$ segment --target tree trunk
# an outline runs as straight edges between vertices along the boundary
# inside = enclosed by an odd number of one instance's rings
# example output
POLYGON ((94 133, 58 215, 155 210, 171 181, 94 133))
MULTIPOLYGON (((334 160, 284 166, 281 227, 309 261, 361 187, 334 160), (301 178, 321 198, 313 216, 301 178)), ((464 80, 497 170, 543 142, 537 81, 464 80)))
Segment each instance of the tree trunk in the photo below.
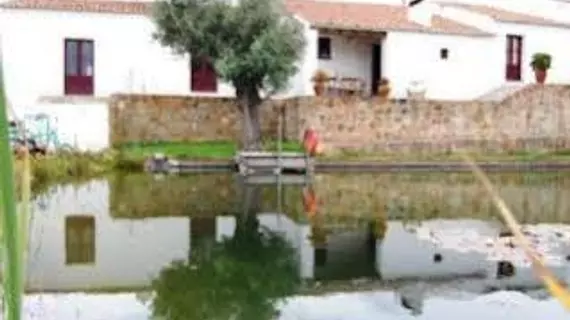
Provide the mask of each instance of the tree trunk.
POLYGON ((261 141, 261 137, 260 108, 262 100, 260 98, 258 90, 254 87, 248 87, 244 88, 240 88, 236 89, 236 93, 237 97, 239 110, 241 111, 243 118, 243 125, 242 148, 249 151, 261 150, 262 146, 261 141))

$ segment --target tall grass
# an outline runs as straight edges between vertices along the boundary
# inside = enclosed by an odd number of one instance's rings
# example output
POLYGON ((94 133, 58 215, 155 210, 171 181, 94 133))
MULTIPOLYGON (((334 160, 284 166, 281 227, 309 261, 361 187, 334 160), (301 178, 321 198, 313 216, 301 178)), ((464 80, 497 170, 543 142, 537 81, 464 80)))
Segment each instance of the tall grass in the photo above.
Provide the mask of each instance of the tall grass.
MULTIPOLYGON (((20 229, 17 212, 12 153, 9 138, 9 132, 7 114, 7 105, 5 96, 2 66, 1 47, 0 48, 0 206, 0 212, 2 215, 2 238, 4 254, 2 255, 3 273, 4 303, 5 301, 4 319, 9 320, 20 320, 21 317, 23 289, 22 264, 23 257, 21 244, 24 243, 18 235, 20 229)), ((27 203, 22 208, 26 210, 27 203)), ((29 176, 29 172, 23 176, 29 176)))

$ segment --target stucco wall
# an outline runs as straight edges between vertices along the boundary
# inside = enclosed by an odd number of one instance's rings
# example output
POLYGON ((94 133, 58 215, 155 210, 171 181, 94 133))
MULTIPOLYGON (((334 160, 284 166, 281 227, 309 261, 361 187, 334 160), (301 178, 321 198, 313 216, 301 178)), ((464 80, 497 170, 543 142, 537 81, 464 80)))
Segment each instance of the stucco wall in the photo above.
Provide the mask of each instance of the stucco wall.
MULTIPOLYGON (((33 122, 27 119, 39 114, 45 114, 49 116, 50 127, 54 132, 54 136, 58 139, 60 144, 67 144, 79 150, 86 151, 96 151, 103 150, 109 147, 109 111, 108 104, 103 101, 96 101, 78 102, 69 101, 58 103, 38 103, 30 105, 24 109, 15 110, 16 115, 10 114, 10 118, 24 119, 26 125, 32 126, 33 122)), ((53 138, 48 143, 48 148, 58 148, 53 138)), ((34 129, 27 127, 33 132, 43 131, 40 128, 34 129)), ((45 130, 42 134, 46 134, 45 130)))
MULTIPOLYGON (((284 137, 291 139, 299 139, 306 128, 313 127, 319 134, 323 142, 331 148, 368 149, 386 152, 445 152, 454 146, 463 147, 486 152, 491 151, 539 150, 570 147, 570 104, 570 86, 538 86, 532 85, 501 102, 467 101, 440 101, 430 100, 401 103, 348 97, 343 98, 327 97, 308 97, 272 101, 263 106, 263 131, 266 137, 276 137, 279 120, 279 110, 284 109, 283 123, 284 137)), ((123 95, 114 97, 110 109, 110 140, 114 143, 150 141, 174 141, 232 139, 240 136, 241 117, 231 99, 166 96, 123 95)))
POLYGON ((383 60, 384 74, 391 82, 394 90, 393 97, 398 98, 406 97, 408 88, 411 81, 423 81, 426 88, 426 97, 433 99, 441 99, 458 100, 473 99, 501 85, 503 81, 501 77, 504 73, 504 69, 500 64, 499 58, 503 56, 505 49, 498 50, 493 37, 469 37, 399 32, 389 32, 384 43, 383 60), (440 49, 448 49, 449 56, 447 60, 440 59, 440 49))
MULTIPOLYGON (((3 59, 7 96, 16 110, 24 110, 37 102, 39 98, 64 96, 64 38, 92 39, 95 45, 94 52, 95 59, 94 88, 96 97, 107 97, 117 92, 167 94, 191 94, 195 96, 234 96, 234 88, 228 84, 218 82, 218 93, 205 93, 191 92, 189 57, 173 54, 169 48, 165 48, 151 38, 155 28, 153 21, 149 17, 138 15, 62 12, 42 10, 1 10, 0 15, 0 25, 2 32, 3 59)), ((297 75, 291 79, 291 85, 281 95, 303 94, 305 89, 310 89, 307 77, 297 75)), ((299 63, 300 74, 309 74, 311 66, 305 66, 303 61, 299 63)))
MULTIPOLYGON (((545 52, 552 55, 552 67, 548 72, 547 83, 570 83, 570 61, 568 58, 568 53, 567 44, 570 39, 570 28, 566 29, 547 27, 539 27, 527 25, 507 24, 500 24, 503 34, 501 38, 502 43, 502 48, 506 48, 506 34, 513 34, 523 36, 523 59, 522 64, 523 72, 522 74, 524 83, 531 83, 535 82, 535 78, 534 73, 530 64, 534 53, 541 52, 545 52)), ((507 58, 503 54, 503 67, 507 58)))
MULTIPOLYGON (((570 70, 570 62, 567 58, 567 50, 565 45, 570 37, 570 28, 564 28, 523 24, 495 22, 487 16, 462 9, 450 7, 444 7, 441 13, 446 17, 469 24, 487 32, 495 34, 495 37, 488 38, 486 44, 489 50, 471 50, 472 55, 485 56, 475 74, 494 86, 489 86, 489 90, 497 86, 497 78, 501 84, 505 82, 506 50, 506 35, 519 35, 523 37, 522 60, 522 83, 535 83, 534 73, 530 65, 532 54, 539 52, 545 52, 551 54, 553 58, 553 64, 547 79, 547 83, 570 83, 570 76, 567 70, 570 70)), ((514 7, 515 12, 524 12, 535 15, 540 14, 549 18, 555 17, 551 9, 547 10, 532 11, 537 7, 536 1, 523 1, 520 6, 514 7)), ((498 7, 514 10, 505 3, 498 7)), ((546 0, 541 2, 551 3, 547 7, 553 6, 552 2, 546 0)))

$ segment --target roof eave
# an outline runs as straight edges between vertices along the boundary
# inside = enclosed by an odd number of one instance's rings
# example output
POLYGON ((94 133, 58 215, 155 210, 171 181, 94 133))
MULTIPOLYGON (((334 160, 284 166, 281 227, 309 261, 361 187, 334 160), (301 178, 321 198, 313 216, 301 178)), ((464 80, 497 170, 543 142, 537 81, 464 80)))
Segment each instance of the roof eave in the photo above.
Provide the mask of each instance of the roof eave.
POLYGON ((342 26, 327 24, 318 24, 312 23, 311 26, 313 28, 320 29, 334 29, 346 31, 365 32, 375 32, 379 33, 394 32, 423 33, 424 34, 449 35, 453 36, 476 37, 492 37, 496 35, 484 32, 452 32, 433 30, 418 28, 364 28, 354 27, 342 26))
POLYGON ((548 27, 566 29, 570 29, 570 25, 562 23, 558 23, 554 22, 550 23, 551 22, 542 22, 544 23, 537 22, 517 21, 508 20, 504 19, 494 19, 496 22, 508 24, 515 24, 522 25, 537 26, 548 27))
POLYGON ((65 13, 88 14, 104 14, 123 15, 127 15, 142 16, 149 15, 149 12, 126 12, 106 11, 86 10, 80 11, 55 8, 44 7, 40 8, 35 8, 19 6, 12 6, 13 2, 0 3, 0 9, 9 10, 17 10, 40 11, 57 12, 65 13))

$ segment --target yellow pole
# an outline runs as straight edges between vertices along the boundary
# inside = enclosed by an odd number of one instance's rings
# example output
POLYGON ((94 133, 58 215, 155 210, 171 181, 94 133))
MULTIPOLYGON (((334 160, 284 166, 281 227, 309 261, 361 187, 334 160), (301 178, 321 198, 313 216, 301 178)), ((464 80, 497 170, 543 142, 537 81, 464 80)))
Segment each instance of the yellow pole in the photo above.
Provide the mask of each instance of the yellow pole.
POLYGON ((468 155, 463 154, 464 159, 474 174, 481 182, 484 186, 486 190, 492 198, 493 202, 499 211, 505 222, 513 234, 515 239, 529 258, 536 273, 542 280, 552 296, 568 311, 570 311, 570 293, 567 288, 562 285, 556 278, 554 274, 548 269, 539 255, 531 246, 529 242, 521 230, 520 226, 510 210, 493 186, 491 182, 485 174, 471 159, 468 155))

